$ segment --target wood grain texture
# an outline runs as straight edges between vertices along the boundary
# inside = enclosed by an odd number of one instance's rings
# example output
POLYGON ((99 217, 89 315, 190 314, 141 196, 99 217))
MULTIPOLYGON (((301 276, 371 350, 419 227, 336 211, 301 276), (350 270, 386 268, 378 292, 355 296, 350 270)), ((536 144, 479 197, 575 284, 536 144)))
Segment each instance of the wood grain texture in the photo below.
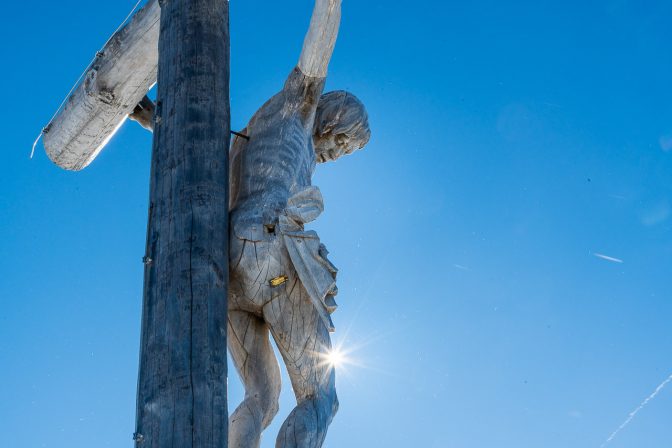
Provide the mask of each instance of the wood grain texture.
POLYGON ((310 27, 306 35, 298 65, 299 69, 307 76, 319 78, 326 77, 328 65, 334 50, 340 24, 341 12, 341 0, 317 0, 313 12, 311 19, 310 27))
POLYGON ((229 116, 229 3, 225 0, 169 0, 162 4, 159 50, 160 57, 150 187, 150 207, 148 227, 140 361, 137 404, 136 448, 221 448, 227 446, 227 371, 226 338, 228 259, 228 176, 229 116))
MULTIPOLYGON (((229 349, 236 368, 245 386, 245 397, 230 418, 229 448, 259 448, 261 434, 276 414, 280 383, 277 362, 269 341, 272 334, 289 375, 297 403, 284 422, 276 440, 276 448, 321 448, 328 428, 338 408, 334 367, 326 361, 331 348, 329 330, 334 327, 329 314, 336 309, 335 267, 326 258, 327 252, 314 231, 305 231, 304 225, 316 219, 323 210, 322 196, 311 181, 317 159, 312 143, 316 114, 326 78, 308 76, 298 66, 288 77, 283 88, 260 108, 248 123, 244 132, 250 139, 235 138, 231 158, 231 200, 229 327, 229 349)), ((317 20, 312 20, 308 38, 329 35, 332 24, 318 19, 325 2, 316 0, 317 20)), ((328 38, 322 53, 325 72, 333 44, 328 38)))
POLYGON ((98 55, 84 76, 83 80, 68 98, 64 107, 46 128, 44 136, 44 144, 48 157, 60 167, 70 170, 81 170, 91 163, 156 81, 158 57, 157 46, 158 46, 160 9, 158 0, 152 0, 139 11, 126 26, 117 32, 98 55))

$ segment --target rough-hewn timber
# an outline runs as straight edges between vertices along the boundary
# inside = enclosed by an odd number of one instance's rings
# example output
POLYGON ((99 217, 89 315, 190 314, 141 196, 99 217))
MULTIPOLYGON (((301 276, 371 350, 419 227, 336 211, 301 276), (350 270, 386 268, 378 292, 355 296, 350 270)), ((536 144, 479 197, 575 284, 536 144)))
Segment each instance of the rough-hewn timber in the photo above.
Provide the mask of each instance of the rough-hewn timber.
POLYGON ((226 343, 228 261, 228 220, 229 66, 229 3, 225 0, 169 0, 162 3, 159 51, 160 56, 150 188, 150 214, 148 227, 140 362, 137 403, 136 448, 222 448, 227 446, 226 343))
POLYGON ((47 153, 51 160, 62 168, 70 170, 80 170, 91 163, 155 82, 157 69, 160 7, 157 0, 150 0, 148 4, 139 11, 126 26, 117 32, 98 55, 81 82, 68 99, 64 107, 45 130, 44 145, 47 153))

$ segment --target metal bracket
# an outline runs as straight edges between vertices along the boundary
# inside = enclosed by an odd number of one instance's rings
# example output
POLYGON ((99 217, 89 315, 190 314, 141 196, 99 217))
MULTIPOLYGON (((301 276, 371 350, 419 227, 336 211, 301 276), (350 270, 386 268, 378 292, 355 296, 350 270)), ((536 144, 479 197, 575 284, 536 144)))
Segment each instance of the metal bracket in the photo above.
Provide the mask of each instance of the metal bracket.
POLYGON ((250 139, 250 137, 244 134, 234 131, 229 131, 234 135, 243 138, 249 141, 250 139))

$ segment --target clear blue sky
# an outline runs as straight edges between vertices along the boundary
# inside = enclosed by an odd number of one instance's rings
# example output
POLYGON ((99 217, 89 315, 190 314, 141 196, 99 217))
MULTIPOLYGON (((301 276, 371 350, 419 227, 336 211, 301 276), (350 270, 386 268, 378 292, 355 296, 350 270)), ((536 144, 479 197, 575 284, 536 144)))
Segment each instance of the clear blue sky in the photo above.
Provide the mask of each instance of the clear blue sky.
MULTIPOLYGON (((670 2, 607 1, 453 1, 343 0, 343 22, 327 88, 352 90, 367 104, 374 134, 366 151, 319 168, 315 180, 325 196, 326 211, 315 226, 340 270, 336 341, 342 342, 359 365, 337 373, 341 407, 324 447, 531 448, 597 448, 672 371, 672 31, 670 2), (621 263, 597 257, 597 253, 620 259, 621 263)), ((0 446, 10 448, 132 447, 151 135, 129 122, 91 166, 80 173, 63 172, 50 162, 41 149, 29 160, 30 145, 88 62, 128 12, 135 0, 5 2, 0 37, 3 157, 0 194, 0 446)), ((279 88, 297 60, 312 6, 311 0, 289 1, 231 1, 233 127, 241 129, 254 111, 279 88)), ((616 448, 666 448, 672 446, 672 384, 660 392, 608 446, 616 448)), ((294 403, 289 387, 284 388, 280 413, 261 445, 273 448, 276 430, 294 403)), ((230 409, 240 400, 242 391, 233 368, 230 373, 230 409)))

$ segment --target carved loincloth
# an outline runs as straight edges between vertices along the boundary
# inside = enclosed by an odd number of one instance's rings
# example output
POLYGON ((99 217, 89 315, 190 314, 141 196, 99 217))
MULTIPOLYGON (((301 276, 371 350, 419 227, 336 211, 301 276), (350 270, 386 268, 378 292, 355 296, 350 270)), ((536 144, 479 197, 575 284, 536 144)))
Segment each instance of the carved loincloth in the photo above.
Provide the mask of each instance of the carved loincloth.
POLYGON ((316 219, 323 212, 323 201, 322 196, 318 188, 314 186, 309 186, 290 197, 286 209, 280 217, 278 226, 293 265, 310 298, 326 326, 332 333, 335 329, 330 314, 336 310, 337 306, 334 297, 337 293, 336 281, 337 269, 327 258, 328 252, 315 231, 305 231, 303 225, 316 219))
POLYGON ((291 196, 276 220, 270 216, 263 217, 263 211, 257 208, 254 214, 232 218, 232 232, 239 241, 247 241, 253 243, 254 251, 232 242, 232 267, 247 286, 248 300, 252 300, 253 306, 262 306, 278 294, 273 292, 293 276, 292 267, 321 319, 330 332, 334 332, 334 326, 330 316, 338 307, 333 297, 337 294, 336 279, 337 269, 327 258, 328 252, 315 231, 304 231, 304 224, 315 220, 323 212, 323 200, 318 187, 309 186, 291 196), (263 299, 255 302, 254 298, 259 296, 263 299), (269 224, 277 221, 277 225, 269 224))

